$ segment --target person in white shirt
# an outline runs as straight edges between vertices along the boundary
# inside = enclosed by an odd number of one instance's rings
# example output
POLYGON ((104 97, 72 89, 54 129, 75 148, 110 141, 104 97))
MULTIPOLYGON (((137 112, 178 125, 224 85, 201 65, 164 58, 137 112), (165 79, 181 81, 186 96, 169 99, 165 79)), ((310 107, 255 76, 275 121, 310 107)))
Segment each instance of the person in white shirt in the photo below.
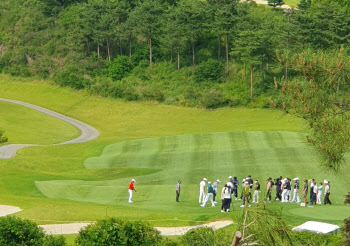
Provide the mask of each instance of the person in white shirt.
POLYGON ((317 183, 315 182, 313 182, 312 200, 311 203, 312 204, 316 205, 317 203, 316 204, 317 200, 317 194, 318 190, 317 183))
POLYGON ((325 189, 324 196, 325 194, 324 199, 324 205, 328 204, 332 205, 331 201, 329 200, 330 190, 329 181, 325 180, 324 182, 325 186, 325 189))
POLYGON ((203 203, 204 202, 206 197, 205 190, 206 183, 207 179, 206 178, 202 178, 204 179, 200 182, 199 201, 199 203, 203 203))
POLYGON ((295 178, 293 179, 294 183, 293 198, 291 202, 295 202, 300 203, 301 201, 298 193, 299 191, 299 178, 295 178))
POLYGON ((222 192, 223 202, 223 210, 220 211, 223 212, 229 212, 229 207, 231 199, 231 191, 230 187, 226 186, 228 185, 226 183, 225 185, 222 192))
POLYGON ((317 200, 317 204, 322 204, 321 198, 323 189, 323 185, 322 182, 320 182, 318 187, 317 200))
POLYGON ((254 182, 255 190, 253 194, 253 202, 251 203, 259 203, 259 197, 260 189, 260 185, 258 181, 259 180, 255 180, 254 182))
POLYGON ((288 202, 287 193, 288 193, 287 186, 288 179, 286 177, 282 182, 282 200, 281 202, 283 203, 288 202))

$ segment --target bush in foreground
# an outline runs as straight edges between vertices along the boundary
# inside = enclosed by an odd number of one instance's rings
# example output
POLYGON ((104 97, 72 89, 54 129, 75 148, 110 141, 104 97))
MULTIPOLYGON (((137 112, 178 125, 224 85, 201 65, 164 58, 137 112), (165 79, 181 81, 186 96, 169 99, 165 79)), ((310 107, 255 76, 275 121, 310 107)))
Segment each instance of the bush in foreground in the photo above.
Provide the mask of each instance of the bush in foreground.
POLYGON ((42 228, 38 227, 38 225, 31 221, 12 216, 6 216, 0 218, 0 245, 17 246, 21 245, 30 246, 65 246, 66 244, 65 238, 62 236, 58 237, 54 237, 51 235, 45 235, 42 228))
POLYGON ((101 220, 94 224, 90 224, 85 228, 80 231, 76 241, 77 245, 93 245, 100 246, 108 245, 112 246, 115 245, 138 246, 144 246, 159 245, 161 242, 161 237, 158 231, 145 222, 135 221, 137 222, 131 222, 120 220, 113 218, 101 220))

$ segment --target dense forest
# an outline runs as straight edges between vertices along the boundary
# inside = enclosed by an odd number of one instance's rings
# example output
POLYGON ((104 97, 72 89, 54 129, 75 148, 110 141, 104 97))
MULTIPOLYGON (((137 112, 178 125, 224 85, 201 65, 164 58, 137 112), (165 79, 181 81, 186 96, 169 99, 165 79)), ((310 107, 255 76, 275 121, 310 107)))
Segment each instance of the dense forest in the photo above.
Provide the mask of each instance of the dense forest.
POLYGON ((190 106, 213 108, 225 106, 269 107, 274 105, 270 100, 275 93, 273 80, 285 81, 295 74, 289 67, 288 58, 306 49, 319 50, 331 50, 350 46, 350 6, 347 0, 302 0, 297 9, 288 11, 265 6, 257 6, 253 1, 241 2, 234 0, 17 0, 0 0, 0 72, 17 76, 49 79, 60 85, 82 90, 92 94, 96 94, 129 100, 143 100, 190 106))

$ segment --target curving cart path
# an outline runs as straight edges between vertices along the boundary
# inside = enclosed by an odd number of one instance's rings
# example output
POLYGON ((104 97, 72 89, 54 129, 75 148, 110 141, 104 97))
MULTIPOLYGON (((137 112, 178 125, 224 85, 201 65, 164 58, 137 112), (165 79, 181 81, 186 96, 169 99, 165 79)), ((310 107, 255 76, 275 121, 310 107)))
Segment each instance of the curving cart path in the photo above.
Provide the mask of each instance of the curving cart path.
MULTIPOLYGON (((190 230, 195 228, 206 227, 210 227, 216 230, 223 228, 232 224, 233 224, 233 220, 220 220, 218 221, 210 222, 205 224, 193 226, 175 227, 155 227, 160 233, 163 236, 176 236, 183 235, 190 230)), ((47 234, 57 235, 68 234, 75 234, 79 233, 79 231, 90 224, 91 223, 70 223, 68 224, 57 224, 43 225, 39 225, 39 227, 43 228, 44 232, 47 234)))
MULTIPOLYGON (((54 144, 55 145, 60 145, 71 144, 82 143, 90 141, 98 137, 100 133, 96 129, 87 124, 80 121, 61 114, 45 108, 28 103, 20 101, 8 99, 0 98, 0 102, 1 101, 12 103, 24 106, 35 110, 66 122, 76 127, 81 131, 81 135, 78 137, 69 141, 63 142, 64 143, 54 144)), ((28 144, 11 144, 0 147, 0 159, 8 159, 13 158, 16 154, 17 150, 27 147, 38 146, 42 146, 44 145, 28 144)))

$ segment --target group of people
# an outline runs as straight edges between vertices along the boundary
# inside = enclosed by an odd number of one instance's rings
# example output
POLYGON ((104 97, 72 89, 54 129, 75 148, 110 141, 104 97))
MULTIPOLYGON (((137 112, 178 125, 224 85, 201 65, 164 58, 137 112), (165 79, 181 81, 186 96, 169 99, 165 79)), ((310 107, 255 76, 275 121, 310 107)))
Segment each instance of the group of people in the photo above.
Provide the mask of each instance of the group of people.
POLYGON ((304 204, 308 203, 307 197, 309 192, 310 201, 311 205, 322 204, 322 194, 324 194, 324 199, 323 203, 324 205, 328 204, 332 204, 329 198, 330 194, 330 183, 328 180, 324 180, 324 182, 319 182, 318 186, 315 180, 316 179, 304 180, 304 184, 301 189, 299 182, 299 178, 294 178, 292 183, 292 180, 288 178, 283 179, 281 175, 279 178, 274 179, 274 181, 270 178, 266 180, 267 188, 266 192, 267 196, 267 201, 271 201, 271 191, 275 185, 276 195, 275 200, 280 201, 284 203, 289 202, 295 202, 300 203, 301 201, 299 194, 300 190, 303 197, 304 204), (292 186, 293 188, 293 199, 292 196, 292 186), (309 188, 309 183, 310 185, 310 191, 309 188))
MULTIPOLYGON (((289 178, 284 178, 280 177, 273 180, 271 177, 266 180, 266 197, 264 202, 270 202, 272 198, 272 191, 275 190, 275 201, 280 201, 283 203, 291 202, 302 203, 299 194, 300 190, 303 197, 304 204, 308 204, 307 196, 309 192, 311 205, 322 204, 321 198, 323 193, 324 195, 323 205, 332 204, 329 197, 330 195, 330 181, 325 180, 317 185, 315 179, 305 180, 301 190, 298 177, 292 180, 289 178), (292 187, 293 189, 293 199, 292 196, 292 187)), ((250 200, 252 197, 252 203, 259 203, 261 190, 260 189, 260 184, 258 180, 253 181, 250 174, 248 177, 242 180, 242 187, 240 196, 238 199, 239 180, 235 177, 229 176, 221 190, 221 195, 220 197, 222 202, 221 209, 222 212, 229 212, 232 200, 242 200, 242 204, 241 207, 250 206, 250 200)), ((200 191, 199 192, 199 202, 201 207, 205 207, 208 201, 210 201, 212 207, 215 207, 220 181, 219 179, 212 183, 205 178, 199 184, 200 191)), ((134 187, 135 179, 132 179, 129 185, 129 203, 132 203, 133 192, 137 192, 134 187)), ((176 186, 176 202, 179 202, 181 180, 179 180, 176 186)))
MULTIPOLYGON (((307 196, 310 191, 310 203, 313 205, 322 204, 321 198, 323 193, 324 195, 323 205, 332 204, 329 198, 330 194, 330 181, 325 180, 317 185, 316 181, 312 179, 304 181, 304 186, 300 190, 299 178, 294 178, 293 181, 289 178, 284 178, 280 177, 273 180, 270 178, 266 180, 266 198, 264 202, 270 202, 272 197, 272 191, 275 190, 276 196, 274 201, 281 201, 282 203, 291 202, 302 203, 298 192, 301 190, 304 204, 308 204, 307 196), (293 194, 291 193, 293 188, 293 194)), ((250 201, 252 197, 252 203, 259 203, 261 188, 260 184, 258 180, 253 181, 250 174, 248 177, 242 180, 242 188, 240 198, 238 198, 238 194, 239 180, 235 177, 229 176, 221 191, 221 199, 222 201, 221 212, 229 212, 232 200, 242 200, 242 204, 241 207, 250 206, 250 201)), ((216 180, 213 184, 209 181, 206 187, 207 178, 202 178, 204 179, 200 182, 199 203, 201 203, 201 207, 204 207, 209 200, 214 208, 216 203, 215 199, 217 195, 220 180, 216 180)))

